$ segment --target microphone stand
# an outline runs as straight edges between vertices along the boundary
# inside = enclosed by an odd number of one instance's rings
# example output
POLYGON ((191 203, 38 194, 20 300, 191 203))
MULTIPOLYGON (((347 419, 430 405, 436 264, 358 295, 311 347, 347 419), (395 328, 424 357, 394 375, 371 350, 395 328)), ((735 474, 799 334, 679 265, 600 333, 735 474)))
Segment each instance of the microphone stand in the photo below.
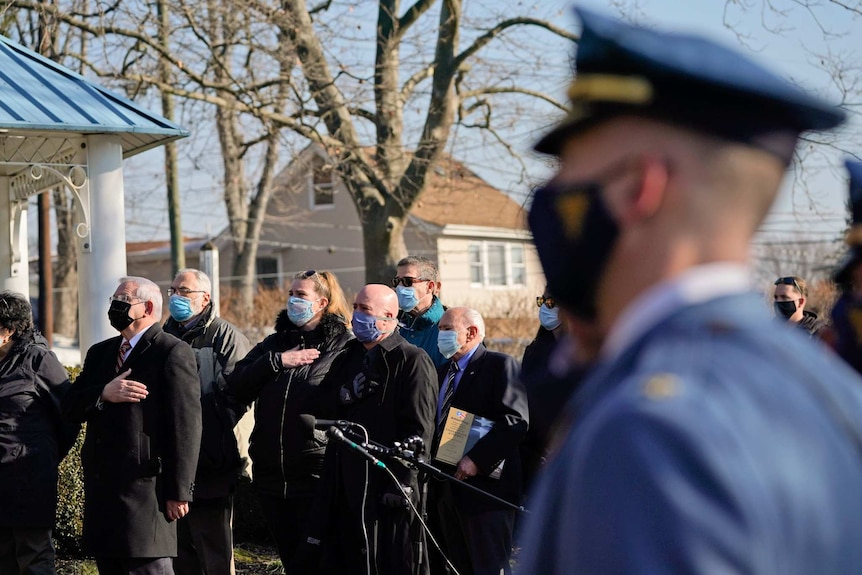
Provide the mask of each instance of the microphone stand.
POLYGON ((394 447, 389 448, 370 442, 362 446, 369 451, 400 460, 406 463, 411 467, 424 472, 436 478, 452 482, 486 498, 490 499, 513 510, 525 513, 530 513, 525 507, 514 504, 485 491, 465 481, 459 480, 426 462, 422 454, 421 438, 416 437, 418 441, 413 443, 409 440, 405 443, 395 442, 394 447), (412 446, 418 444, 418 449, 412 446))

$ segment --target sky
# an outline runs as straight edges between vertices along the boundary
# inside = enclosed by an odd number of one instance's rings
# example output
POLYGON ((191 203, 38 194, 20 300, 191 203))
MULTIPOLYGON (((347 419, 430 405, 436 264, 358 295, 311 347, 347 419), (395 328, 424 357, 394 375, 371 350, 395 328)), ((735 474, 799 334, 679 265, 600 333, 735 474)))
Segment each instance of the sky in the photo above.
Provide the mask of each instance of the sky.
MULTIPOLYGON (((862 16, 823 0, 810 11, 803 9, 801 0, 772 0, 771 4, 782 12, 762 8, 761 0, 615 0, 585 0, 579 4, 604 13, 619 14, 642 25, 703 34, 747 54, 813 92, 835 102, 841 97, 830 74, 824 72, 819 62, 839 56, 853 62, 862 62, 862 35, 851 36, 849 31, 862 25, 862 16)), ((862 157, 862 123, 856 118, 836 141, 846 152, 820 148, 805 156, 804 164, 788 172, 786 186, 760 236, 761 242, 786 241, 793 238, 822 243, 841 237, 845 224, 846 175, 842 166, 847 151, 862 157)), ((498 148, 473 140, 467 131, 454 130, 452 152, 490 183, 522 201, 531 186, 552 173, 548 161, 531 153, 530 148, 541 130, 539 126, 513 126, 509 135, 515 152, 525 158, 522 168, 498 148)), ((186 236, 214 235, 223 228, 225 220, 217 169, 207 162, 218 147, 214 135, 198 135, 186 148, 183 170, 183 229, 186 236)), ((128 160, 126 167, 127 235, 129 241, 168 238, 167 214, 155 214, 151 205, 161 193, 162 151, 157 149, 128 160)), ((528 40, 536 43, 542 54, 535 65, 541 67, 541 88, 563 100, 569 78, 571 51, 562 40, 537 32, 528 40)), ((483 10, 489 1, 506 11, 546 18, 573 31, 579 30, 569 2, 561 0, 469 0, 464 10, 483 10)), ((510 45, 486 55, 519 66, 518 55, 510 45)), ((855 69, 857 85, 856 102, 862 101, 862 66, 855 69)), ((373 11, 355 17, 373 29, 373 11)), ((862 106, 856 106, 857 113, 862 114, 862 106)))

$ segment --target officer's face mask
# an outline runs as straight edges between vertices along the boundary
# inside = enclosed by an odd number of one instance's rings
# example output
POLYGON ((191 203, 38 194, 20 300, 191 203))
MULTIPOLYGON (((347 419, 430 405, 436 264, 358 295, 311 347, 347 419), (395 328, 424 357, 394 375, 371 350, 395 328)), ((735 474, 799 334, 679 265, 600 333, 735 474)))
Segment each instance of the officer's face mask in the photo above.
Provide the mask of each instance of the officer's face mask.
POLYGON ((796 301, 790 300, 792 301, 774 301, 774 309, 777 316, 785 319, 789 319, 797 310, 797 305, 796 301))
POLYGON ((595 182, 585 182, 572 184, 552 184, 536 191, 529 215, 529 223, 537 250, 546 276, 548 290, 575 315, 587 320, 595 318, 597 288, 612 250, 619 236, 619 228, 603 199, 602 184, 595 182))

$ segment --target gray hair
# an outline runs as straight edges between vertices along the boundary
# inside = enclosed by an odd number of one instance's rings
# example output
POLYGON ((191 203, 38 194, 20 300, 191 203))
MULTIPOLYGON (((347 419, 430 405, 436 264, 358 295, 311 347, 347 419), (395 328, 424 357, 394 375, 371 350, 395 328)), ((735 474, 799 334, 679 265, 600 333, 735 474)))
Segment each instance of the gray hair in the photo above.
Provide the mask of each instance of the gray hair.
POLYGON ((464 327, 476 326, 480 339, 484 340, 485 336, 485 323, 480 313, 474 309, 470 308, 464 308, 463 315, 464 327))
POLYGON ((153 306, 153 316, 160 321, 162 314, 163 300, 161 290, 156 283, 146 278, 133 276, 120 277, 119 284, 130 283, 135 285, 134 296, 144 302, 152 302, 153 306))
POLYGON ((183 268, 178 271, 175 278, 181 274, 187 273, 194 276, 198 285, 198 289, 205 292, 206 294, 211 295, 212 289, 212 283, 208 275, 202 271, 194 268, 183 268))
POLYGON ((438 281, 439 272, 437 266, 434 261, 429 258, 422 256, 407 256, 399 261, 396 266, 397 267, 412 265, 417 267, 420 276, 424 279, 436 282, 438 281))

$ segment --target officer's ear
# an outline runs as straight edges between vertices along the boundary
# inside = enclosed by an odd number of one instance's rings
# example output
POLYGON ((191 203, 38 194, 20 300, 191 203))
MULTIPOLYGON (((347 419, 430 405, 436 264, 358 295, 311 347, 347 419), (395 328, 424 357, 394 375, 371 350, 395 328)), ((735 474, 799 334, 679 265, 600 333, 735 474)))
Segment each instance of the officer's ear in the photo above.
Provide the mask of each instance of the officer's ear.
POLYGON ((623 222, 633 222, 650 218, 659 210, 666 192, 670 176, 667 162, 661 157, 649 154, 639 156, 633 169, 636 175, 631 189, 629 190, 625 209, 622 218, 623 222))
POLYGON ((804 306, 807 300, 804 296, 800 296, 798 306, 798 308, 804 308, 804 306))

